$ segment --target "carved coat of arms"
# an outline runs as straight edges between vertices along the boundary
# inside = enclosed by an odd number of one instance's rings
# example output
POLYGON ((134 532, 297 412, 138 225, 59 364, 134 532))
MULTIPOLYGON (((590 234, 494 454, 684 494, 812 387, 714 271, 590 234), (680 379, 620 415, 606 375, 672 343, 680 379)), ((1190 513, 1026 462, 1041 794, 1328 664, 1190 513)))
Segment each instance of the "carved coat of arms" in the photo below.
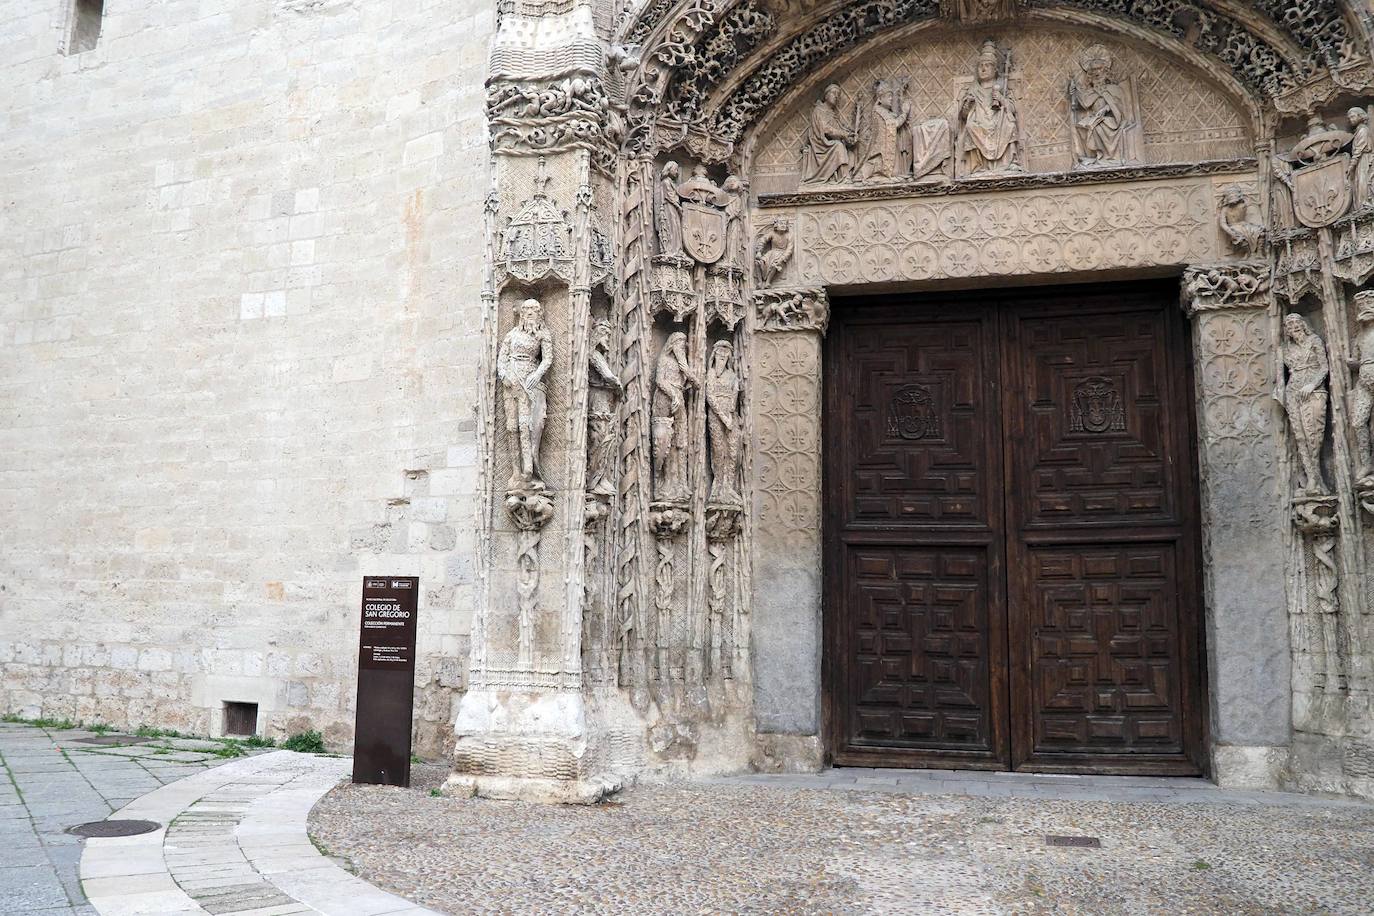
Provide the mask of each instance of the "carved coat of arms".
POLYGON ((1070 431, 1077 432, 1103 433, 1109 431, 1124 431, 1126 427, 1123 402, 1120 393, 1112 379, 1096 376, 1085 379, 1076 386, 1071 394, 1070 417, 1070 431))
POLYGON ((1349 169, 1349 155, 1343 153, 1318 163, 1292 171, 1294 212, 1300 222, 1309 228, 1319 228, 1329 225, 1346 213, 1352 201, 1352 191, 1347 176, 1349 169))
POLYGON ((941 433, 940 419, 933 392, 925 385, 911 384, 900 388, 892 395, 887 420, 887 435, 909 440, 918 440, 930 437, 939 437, 941 433))
POLYGON ((683 201, 682 209, 683 247, 689 255, 702 264, 712 264, 720 260, 725 254, 727 241, 727 215, 723 210, 706 204, 683 201))

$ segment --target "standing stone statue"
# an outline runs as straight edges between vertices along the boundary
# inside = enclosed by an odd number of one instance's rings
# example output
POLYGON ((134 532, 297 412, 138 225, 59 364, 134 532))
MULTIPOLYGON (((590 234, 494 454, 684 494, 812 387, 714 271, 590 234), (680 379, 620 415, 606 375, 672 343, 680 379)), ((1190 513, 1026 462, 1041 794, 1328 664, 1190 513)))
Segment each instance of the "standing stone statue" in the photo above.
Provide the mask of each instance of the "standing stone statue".
POLYGON ((755 264, 757 280, 761 286, 769 286, 779 277, 793 255, 793 244, 790 232, 790 223, 787 219, 780 217, 773 220, 769 227, 759 234, 755 247, 755 264))
POLYGON ((1374 204, 1374 138, 1371 134, 1369 112, 1362 108, 1355 107, 1348 110, 1348 116, 1353 134, 1351 148, 1350 181, 1353 189, 1355 210, 1374 204))
POLYGON ((992 39, 983 44, 977 60, 975 82, 962 93, 958 103, 959 130, 956 148, 961 174, 965 175, 988 172, 1020 169, 1016 160, 1018 149, 1018 130, 1016 106, 1007 89, 1006 78, 1002 71, 1002 56, 992 39))
POLYGON ((737 411, 739 392, 739 379, 733 364, 734 347, 729 341, 717 341, 712 348, 704 386, 704 391, 708 414, 708 440, 712 478, 709 498, 712 503, 737 505, 741 500, 738 487, 740 443, 740 433, 737 411))
POLYGON ((1374 292, 1364 292, 1356 295, 1359 329, 1357 341, 1358 358, 1348 360, 1349 367, 1357 372, 1357 378, 1351 392, 1351 421, 1355 433, 1359 462, 1357 477, 1361 482, 1374 479, 1374 449, 1371 445, 1370 417, 1374 412, 1374 292))
POLYGON ((594 495, 609 497, 614 495, 615 487, 611 478, 615 443, 614 416, 614 404, 617 397, 624 394, 623 384, 610 365, 611 325, 606 320, 595 322, 592 333, 592 347, 589 355, 588 430, 587 490, 594 495))
POLYGON ((1324 343, 1301 315, 1290 313, 1283 320, 1286 343, 1282 350, 1282 357, 1287 373, 1282 399, 1297 448, 1303 479, 1300 491, 1305 495, 1325 495, 1328 490, 1321 473, 1320 455, 1326 432, 1328 393, 1325 386, 1330 370, 1324 343))
POLYGON ((905 96, 906 79, 877 80, 871 108, 863 120, 858 175, 858 180, 883 179, 893 180, 903 177, 910 172, 909 124, 911 116, 911 104, 905 96))
POLYGON ((680 167, 676 161, 668 161, 662 167, 659 181, 655 187, 653 213, 658 244, 658 255, 666 257, 679 257, 683 256, 682 239, 682 218, 681 195, 678 186, 680 167))
POLYGON ((1122 165, 1140 160, 1139 137, 1140 120, 1133 87, 1130 82, 1116 80, 1112 72, 1113 61, 1108 51, 1096 43, 1079 54, 1078 65, 1082 75, 1070 79, 1068 87, 1069 107, 1073 130, 1072 140, 1076 167, 1086 168, 1122 165))
POLYGON ((519 306, 517 324, 504 336, 498 352, 497 375, 504 388, 503 401, 512 471, 508 486, 511 490, 544 489, 539 464, 539 456, 546 416, 546 393, 544 379, 553 361, 553 345, 551 333, 544 324, 542 306, 537 299, 529 298, 519 306))
POLYGON ((722 185, 719 199, 722 204, 726 217, 726 249, 725 262, 734 267, 741 267, 741 260, 745 255, 744 225, 745 197, 745 183, 737 176, 732 174, 727 176, 722 185))
POLYGON ((821 98, 816 102, 802 143, 801 181, 819 183, 845 180, 851 177, 853 152, 857 139, 852 119, 847 119, 840 110, 840 87, 831 83, 824 90, 821 98))
POLYGON ((655 370, 655 386, 651 424, 653 453, 654 491, 656 499, 670 501, 686 498, 686 478, 683 454, 686 444, 686 429, 685 388, 699 386, 701 379, 692 371, 687 357, 685 333, 678 331, 671 334, 660 351, 655 370))

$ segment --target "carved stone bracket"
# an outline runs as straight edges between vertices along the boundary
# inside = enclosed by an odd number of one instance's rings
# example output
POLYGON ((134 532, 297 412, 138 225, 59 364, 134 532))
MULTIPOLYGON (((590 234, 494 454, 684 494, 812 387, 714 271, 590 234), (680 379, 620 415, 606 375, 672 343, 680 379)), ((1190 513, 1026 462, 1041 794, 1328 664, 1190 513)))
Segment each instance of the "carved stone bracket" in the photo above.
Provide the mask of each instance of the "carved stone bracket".
POLYGON ((1267 304, 1271 286, 1269 263, 1260 261, 1191 266, 1185 272, 1183 282, 1183 307, 1190 318, 1199 312, 1227 309, 1264 308, 1267 304))
POLYGON ((696 293, 692 280, 693 260, 683 256, 662 255, 653 257, 650 279, 651 310, 655 314, 667 312, 677 321, 685 321, 696 309, 696 293))
POLYGON ((539 531, 553 516, 553 502, 546 492, 539 490, 528 490, 515 489, 507 491, 504 504, 505 510, 519 531, 539 531))
POLYGON ((1301 534, 1308 536, 1335 536, 1339 526, 1338 503, 1337 497, 1330 495, 1319 495, 1315 496, 1301 496, 1294 499, 1292 503, 1294 525, 1301 534))
POLYGON ((1315 231, 1300 229, 1277 234, 1273 240, 1275 255, 1275 292, 1289 302, 1298 302, 1305 294, 1319 294, 1321 288, 1321 264, 1320 247, 1315 231))
POLYGON ((742 508, 737 505, 724 505, 715 504, 707 506, 706 517, 706 534, 709 541, 716 542, 728 541, 736 536, 741 529, 742 515, 742 508))
POLYGON ((706 275, 705 296, 706 317, 708 321, 718 321, 731 331, 737 326, 744 313, 743 269, 732 265, 718 264, 709 268, 706 275))
POLYGON ((815 331, 823 335, 827 329, 829 317, 828 297, 824 288, 808 287, 776 288, 755 292, 753 297, 756 313, 755 331, 764 332, 797 331, 815 331))
POLYGON ((1356 482, 1354 488, 1355 495, 1361 509, 1374 519, 1374 479, 1365 478, 1356 482))
POLYGON ((691 521, 691 515, 685 503, 671 502, 654 502, 651 507, 649 518, 649 526, 655 537, 660 540, 670 540, 680 535, 691 521))
POLYGON ((1334 253, 1334 272, 1337 277, 1357 286, 1362 285, 1374 275, 1374 208, 1360 211, 1338 222, 1332 227, 1335 236, 1334 253))

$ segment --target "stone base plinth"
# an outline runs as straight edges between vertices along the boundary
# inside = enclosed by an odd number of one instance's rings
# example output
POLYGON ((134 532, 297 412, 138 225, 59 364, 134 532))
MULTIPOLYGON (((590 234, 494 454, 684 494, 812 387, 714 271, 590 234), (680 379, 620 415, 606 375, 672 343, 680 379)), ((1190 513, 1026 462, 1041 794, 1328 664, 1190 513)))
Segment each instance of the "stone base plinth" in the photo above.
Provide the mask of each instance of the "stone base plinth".
POLYGON ((621 780, 610 777, 595 777, 583 779, 555 779, 535 777, 517 777, 486 775, 478 776, 454 773, 447 780, 441 790, 444 795, 462 797, 476 796, 486 798, 552 804, 594 804, 622 788, 621 780))

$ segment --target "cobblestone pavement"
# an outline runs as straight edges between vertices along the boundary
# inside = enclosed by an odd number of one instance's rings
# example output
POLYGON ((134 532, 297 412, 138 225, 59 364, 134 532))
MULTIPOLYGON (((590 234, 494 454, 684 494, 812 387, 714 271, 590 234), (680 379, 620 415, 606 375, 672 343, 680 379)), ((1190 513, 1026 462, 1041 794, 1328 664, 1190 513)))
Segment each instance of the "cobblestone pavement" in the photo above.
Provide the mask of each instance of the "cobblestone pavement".
MULTIPOLYGON (((0 913, 92 913, 77 875, 83 840, 64 831, 71 826, 104 819, 134 798, 169 783, 226 761, 206 751, 221 745, 182 739, 159 739, 152 744, 100 745, 90 741, 121 741, 121 736, 102 736, 80 729, 60 730, 0 722, 0 858, 0 913)), ((123 741, 144 742, 148 740, 122 735, 123 741)))
POLYGON ((562 807, 430 796, 443 772, 425 768, 411 790, 346 785, 325 796, 310 815, 310 833, 368 881, 447 913, 861 913, 1266 914, 1315 913, 1368 914, 1374 910, 1374 805, 1279 794, 1226 792, 1200 780, 1148 780, 837 769, 818 776, 752 776, 673 786, 638 786, 597 807, 562 807), (1101 848, 1053 847, 1045 839, 1049 836, 1098 837, 1101 848))

